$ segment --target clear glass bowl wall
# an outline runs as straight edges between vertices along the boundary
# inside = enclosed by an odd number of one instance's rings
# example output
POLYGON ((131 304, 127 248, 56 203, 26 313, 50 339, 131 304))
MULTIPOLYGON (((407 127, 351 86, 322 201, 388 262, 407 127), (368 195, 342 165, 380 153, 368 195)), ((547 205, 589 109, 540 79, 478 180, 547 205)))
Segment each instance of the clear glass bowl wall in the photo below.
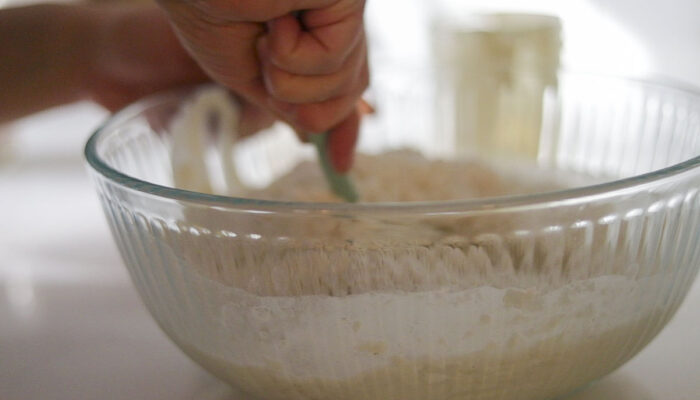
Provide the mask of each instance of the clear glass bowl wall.
MULTIPOLYGON (((549 170, 590 174, 605 181, 595 186, 535 195, 438 203, 356 205, 270 202, 193 193, 172 188, 169 121, 187 98, 187 91, 160 95, 131 106, 110 119, 88 142, 86 153, 112 232, 133 280, 147 308, 168 336, 206 369, 259 399, 546 399, 565 394, 614 370, 641 350, 668 322, 686 295, 700 264, 700 94, 662 85, 586 75, 562 75, 557 89, 546 93, 539 153, 531 162, 549 170)), ((397 76, 375 89, 376 114, 365 123, 361 148, 372 152, 409 145, 434 156, 451 157, 459 153, 448 138, 435 130, 435 94, 429 85, 397 76)), ((238 145, 234 154, 242 181, 255 186, 264 185, 313 153, 294 141, 290 132, 279 127, 238 145)))

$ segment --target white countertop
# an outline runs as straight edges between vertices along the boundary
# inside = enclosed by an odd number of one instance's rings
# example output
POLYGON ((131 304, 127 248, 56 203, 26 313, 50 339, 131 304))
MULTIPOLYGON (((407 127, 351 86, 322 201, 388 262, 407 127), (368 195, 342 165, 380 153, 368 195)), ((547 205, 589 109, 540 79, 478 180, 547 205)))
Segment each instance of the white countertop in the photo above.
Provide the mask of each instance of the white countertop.
MULTIPOLYGON (((157 327, 140 302, 123 267, 82 161, 82 146, 90 128, 75 132, 75 126, 94 127, 104 115, 92 105, 82 104, 35 117, 13 127, 13 161, 0 157, 0 218, 4 228, 0 234, 0 400, 61 399, 199 399, 244 400, 184 356, 157 327)), ((570 398, 576 400, 700 400, 700 286, 696 284, 678 313, 665 330, 644 350, 621 369, 570 398)))

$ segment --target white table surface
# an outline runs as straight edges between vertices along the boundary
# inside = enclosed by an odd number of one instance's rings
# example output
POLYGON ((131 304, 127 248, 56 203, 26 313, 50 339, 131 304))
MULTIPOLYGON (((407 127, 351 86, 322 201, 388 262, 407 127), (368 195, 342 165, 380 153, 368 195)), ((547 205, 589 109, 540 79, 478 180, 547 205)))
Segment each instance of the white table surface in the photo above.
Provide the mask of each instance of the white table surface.
MULTIPOLYGON (((0 155, 0 274, 0 400, 63 399, 162 399, 173 400, 198 399, 244 400, 188 359, 166 338, 146 312, 130 282, 112 240, 82 160, 82 147, 90 128, 105 115, 92 105, 82 104, 42 114, 12 127, 12 160, 0 155), (75 126, 87 128, 76 131, 75 126)), ((618 371, 573 396, 570 400, 698 400, 700 396, 700 287, 695 285, 679 312, 664 331, 641 353, 618 371)))

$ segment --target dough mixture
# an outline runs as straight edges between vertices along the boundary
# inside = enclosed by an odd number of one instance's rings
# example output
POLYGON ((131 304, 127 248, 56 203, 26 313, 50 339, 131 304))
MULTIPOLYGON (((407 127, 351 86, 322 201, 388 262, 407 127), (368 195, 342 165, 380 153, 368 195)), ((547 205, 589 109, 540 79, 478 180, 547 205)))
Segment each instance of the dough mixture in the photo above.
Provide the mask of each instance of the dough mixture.
MULTIPOLYGON (((560 230, 541 227, 538 220, 491 216, 483 219, 454 216, 421 220, 400 220, 384 217, 325 218, 321 221, 265 219, 265 215, 236 216, 229 221, 212 221, 192 210, 184 210, 185 219, 144 242, 163 253, 168 265, 155 269, 145 278, 189 287, 192 297, 154 303, 175 305, 170 313, 181 317, 165 318, 158 322, 188 354, 212 372, 260 400, 491 400, 502 399, 539 400, 558 396, 611 371, 648 342, 670 316, 645 294, 658 291, 668 278, 657 269, 629 263, 626 258, 605 259, 609 228, 592 221, 579 221, 581 229, 566 225, 560 230)), ((449 200, 530 192, 562 187, 562 182, 519 179, 478 162, 430 161, 413 152, 399 151, 377 156, 359 156, 353 175, 363 201, 449 200)), ((304 201, 334 201, 316 164, 307 161, 265 189, 249 192, 250 197, 304 201)), ((617 240, 624 244, 626 232, 621 229, 617 240)))

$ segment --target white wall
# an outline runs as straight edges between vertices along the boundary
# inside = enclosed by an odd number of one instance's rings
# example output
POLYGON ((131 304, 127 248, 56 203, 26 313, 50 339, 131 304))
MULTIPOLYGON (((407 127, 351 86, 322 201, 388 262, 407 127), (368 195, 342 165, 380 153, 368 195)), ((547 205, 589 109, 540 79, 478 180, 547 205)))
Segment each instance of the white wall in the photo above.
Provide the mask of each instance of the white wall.
POLYGON ((592 71, 603 71, 620 75, 660 76, 691 83, 700 88, 700 0, 456 0, 368 0, 367 20, 369 29, 375 41, 374 53, 376 61, 400 58, 404 62, 418 63, 429 54, 425 37, 431 15, 437 8, 448 9, 453 13, 463 13, 483 11, 523 11, 555 14, 562 18, 565 28, 565 44, 564 61, 568 67, 592 71))

